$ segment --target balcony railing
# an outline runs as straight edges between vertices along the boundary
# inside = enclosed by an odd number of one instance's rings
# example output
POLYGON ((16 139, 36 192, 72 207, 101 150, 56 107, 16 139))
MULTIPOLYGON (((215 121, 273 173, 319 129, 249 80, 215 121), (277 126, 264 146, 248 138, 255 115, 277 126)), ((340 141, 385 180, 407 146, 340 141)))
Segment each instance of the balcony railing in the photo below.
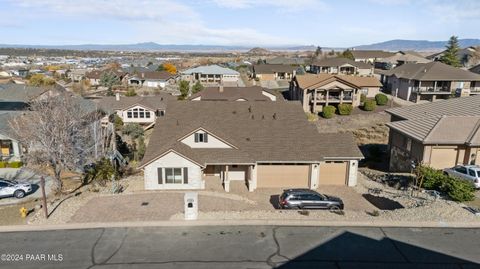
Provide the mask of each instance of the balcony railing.
POLYGON ((431 87, 425 87, 419 88, 417 87, 412 89, 413 92, 426 93, 433 93, 437 92, 442 93, 446 93, 446 92, 450 93, 452 91, 447 87, 439 87, 435 88, 431 87))

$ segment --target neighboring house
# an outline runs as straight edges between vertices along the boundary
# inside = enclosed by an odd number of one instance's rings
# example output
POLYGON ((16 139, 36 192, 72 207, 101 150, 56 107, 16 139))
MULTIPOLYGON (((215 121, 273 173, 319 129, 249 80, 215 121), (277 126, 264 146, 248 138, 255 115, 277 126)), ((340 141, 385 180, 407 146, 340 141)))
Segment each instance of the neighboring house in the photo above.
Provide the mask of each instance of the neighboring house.
POLYGON ((78 82, 85 78, 87 71, 87 69, 73 69, 69 71, 67 71, 67 77, 73 81, 74 82, 78 82))
POLYGON ((11 129, 10 122, 14 119, 15 112, 6 113, 4 112, 0 112, 0 161, 21 161, 22 148, 18 140, 14 139, 13 130, 11 129))
POLYGON ((310 74, 306 75, 298 75, 291 82, 289 95, 292 100, 300 100, 303 106, 304 112, 321 112, 324 106, 331 105, 336 105, 344 103, 351 104, 354 106, 360 106, 360 95, 364 94, 368 97, 373 97, 378 94, 382 85, 375 77, 364 77, 343 75, 321 74, 314 75, 310 74))
POLYGON ((440 169, 454 166, 458 164, 473 164, 480 165, 480 119, 480 95, 476 96, 462 97, 430 103, 416 105, 400 108, 388 109, 387 113, 391 114, 392 122, 387 124, 390 129, 389 140, 390 162, 390 171, 397 171, 410 172, 412 161, 440 169))
POLYGON ((266 89, 259 86, 245 87, 226 87, 221 86, 217 87, 209 87, 191 96, 188 100, 195 101, 271 101, 284 100, 282 96, 277 91, 271 90, 266 89))
POLYGON ((222 84, 225 86, 238 86, 240 77, 240 73, 234 70, 227 68, 221 67, 217 65, 209 65, 207 66, 201 66, 185 70, 186 71, 181 72, 181 78, 192 83, 199 82, 206 86, 216 86, 222 84))
POLYGON ((309 72, 314 74, 318 74, 322 73, 331 74, 357 75, 362 76, 372 76, 374 69, 372 64, 361 62, 356 62, 352 60, 345 58, 338 58, 329 58, 318 60, 313 61, 309 68, 309 72))
POLYGON ((474 73, 480 74, 480 64, 477 65, 469 69, 469 71, 473 72, 474 73))
POLYGON ((119 116, 124 123, 136 123, 150 125, 154 123, 157 117, 164 116, 168 101, 174 99, 174 97, 168 94, 162 94, 155 96, 131 96, 133 97, 120 96, 117 92, 116 96, 109 96, 91 100, 97 103, 99 108, 107 113, 107 115, 115 114, 119 116))
POLYGON ((268 64, 272 64, 291 65, 301 65, 305 64, 305 60, 301 58, 290 58, 278 56, 279 57, 270 58, 265 60, 265 63, 268 64))
POLYGON ((438 62, 431 62, 423 64, 405 64, 388 71, 384 72, 381 79, 386 89, 390 91, 393 95, 403 99, 417 102, 421 100, 428 100, 433 101, 440 97, 442 99, 449 98, 453 93, 461 96, 480 93, 480 75, 461 69, 457 68, 438 62))
POLYGON ((359 62, 363 62, 373 64, 378 60, 376 59, 386 58, 395 55, 395 54, 396 53, 379 50, 351 50, 351 52, 354 58, 354 61, 359 62))
MULTIPOLYGON (((469 46, 471 47, 464 48, 459 50, 456 55, 462 66, 462 67, 469 68, 476 65, 480 64, 480 46, 474 47, 476 46, 469 46)), ((441 51, 443 52, 436 53, 426 57, 429 59, 435 61, 439 61, 443 55, 445 51, 441 51)))
POLYGON ((427 63, 432 61, 428 59, 415 52, 409 51, 400 51, 396 53, 395 54, 395 55, 389 57, 377 59, 375 63, 375 67, 380 69, 389 70, 403 64, 412 63, 427 63))
POLYGON ((27 107, 29 102, 35 99, 45 98, 48 96, 54 95, 61 91, 65 91, 62 87, 58 86, 51 88, 35 87, 22 84, 6 83, 8 84, 0 84, 0 111, 12 111, 25 110, 27 107))
POLYGON ((166 85, 172 85, 176 83, 175 78, 178 76, 165 71, 151 71, 149 72, 138 72, 131 75, 126 75, 126 79, 129 85, 137 85, 145 87, 154 88, 165 88, 166 85))
POLYGON ((286 65, 280 64, 262 64, 258 65, 252 65, 252 77, 260 80, 261 81, 266 81, 287 80, 291 80, 296 74, 299 66, 286 65))
POLYGON ((140 168, 144 170, 145 190, 162 189, 199 189, 224 187, 227 192, 232 188, 241 187, 253 191, 258 188, 306 188, 315 189, 323 185, 356 185, 357 177, 358 161, 363 158, 351 134, 319 134, 314 125, 308 122, 299 102, 179 102, 169 103, 167 116, 157 119, 156 127, 153 132, 140 168))
POLYGON ((103 74, 106 73, 113 73, 121 82, 126 74, 123 70, 119 69, 105 69, 103 70, 93 70, 85 74, 85 78, 89 80, 91 86, 96 86, 100 85, 100 80, 103 74))

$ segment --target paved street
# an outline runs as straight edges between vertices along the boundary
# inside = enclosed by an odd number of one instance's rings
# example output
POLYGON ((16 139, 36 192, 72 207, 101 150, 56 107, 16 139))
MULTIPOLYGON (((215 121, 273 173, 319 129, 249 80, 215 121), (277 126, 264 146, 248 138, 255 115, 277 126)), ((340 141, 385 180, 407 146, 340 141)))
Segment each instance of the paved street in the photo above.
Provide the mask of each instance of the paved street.
POLYGON ((375 228, 241 226, 233 227, 209 226, 203 227, 108 228, 103 229, 69 230, 30 232, 0 233, 0 251, 2 259, 0 268, 250 268, 440 268, 480 268, 480 231, 476 229, 375 228), (17 258, 24 261, 4 261, 17 258))

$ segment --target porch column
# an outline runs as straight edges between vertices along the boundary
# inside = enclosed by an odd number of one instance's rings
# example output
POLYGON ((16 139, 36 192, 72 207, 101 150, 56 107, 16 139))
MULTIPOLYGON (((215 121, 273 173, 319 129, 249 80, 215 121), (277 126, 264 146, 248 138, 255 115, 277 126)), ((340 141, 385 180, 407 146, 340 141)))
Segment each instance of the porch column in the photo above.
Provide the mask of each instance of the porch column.
POLYGON ((325 104, 326 106, 329 105, 329 90, 326 90, 326 103, 325 104))
POLYGON ((421 90, 421 81, 419 81, 418 92, 422 91, 421 90))
POLYGON ((434 81, 434 91, 436 91, 437 81, 434 81))
POLYGON ((344 95, 344 91, 342 89, 340 92, 340 104, 344 103, 343 102, 344 95))
POLYGON ((225 167, 224 183, 224 187, 226 192, 229 192, 229 167, 227 164, 225 167))
POLYGON ((12 140, 13 154, 14 158, 20 160, 21 157, 20 148, 18 141, 12 140))
POLYGON ((314 92, 314 100, 313 109, 313 113, 316 113, 317 111, 317 89, 315 89, 314 92))

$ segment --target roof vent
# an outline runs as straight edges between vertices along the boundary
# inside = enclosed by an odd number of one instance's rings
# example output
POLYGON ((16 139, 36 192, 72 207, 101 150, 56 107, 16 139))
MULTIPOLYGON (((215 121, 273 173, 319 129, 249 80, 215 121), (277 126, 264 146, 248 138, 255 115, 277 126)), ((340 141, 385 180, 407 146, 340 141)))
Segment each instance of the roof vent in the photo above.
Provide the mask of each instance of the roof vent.
POLYGON ((249 106, 248 111, 250 114, 252 112, 252 108, 253 107, 249 106))
POLYGON ((276 120, 277 118, 277 116, 275 112, 273 115, 273 119, 276 120))
POLYGON ((234 109, 234 111, 232 111, 232 114, 236 114, 237 113, 234 109))
POLYGON ((264 114, 263 116, 262 114, 262 120, 266 119, 265 118, 264 114))
POLYGON ((179 120, 177 118, 176 123, 176 125, 179 126, 179 120))
POLYGON ((252 121, 254 118, 254 114, 252 114, 251 117, 252 121))
POLYGON ((248 137, 247 136, 246 141, 250 141, 252 140, 248 137))

